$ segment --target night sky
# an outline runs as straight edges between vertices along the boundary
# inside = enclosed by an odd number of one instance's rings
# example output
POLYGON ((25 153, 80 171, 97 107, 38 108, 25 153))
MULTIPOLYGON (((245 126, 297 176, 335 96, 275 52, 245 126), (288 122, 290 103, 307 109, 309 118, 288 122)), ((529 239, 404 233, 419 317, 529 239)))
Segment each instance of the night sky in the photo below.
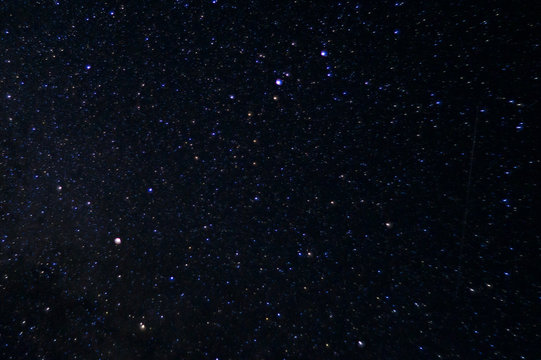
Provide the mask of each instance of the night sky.
POLYGON ((539 226, 533 208, 539 201, 539 19, 540 7, 519 2, 354 1, 135 1, 115 2, 22 0, 0 2, 0 359, 540 359, 539 226))

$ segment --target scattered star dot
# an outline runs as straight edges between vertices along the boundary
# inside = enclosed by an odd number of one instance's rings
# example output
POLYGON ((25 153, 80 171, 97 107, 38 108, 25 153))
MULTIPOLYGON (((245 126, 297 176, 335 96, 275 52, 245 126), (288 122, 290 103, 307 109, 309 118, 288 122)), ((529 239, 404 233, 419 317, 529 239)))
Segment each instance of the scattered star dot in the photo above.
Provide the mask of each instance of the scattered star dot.
POLYGON ((2 2, 1 48, 0 187, 0 359, 148 359, 339 359, 392 359, 404 357, 430 359, 535 359, 537 294, 533 272, 538 261, 534 242, 539 238, 535 207, 539 186, 538 124, 539 70, 531 60, 539 50, 539 22, 535 6, 525 1, 510 9, 486 2, 418 3, 401 0, 389 2, 231 2, 212 0, 199 4, 183 0, 91 4, 54 0, 2 2))

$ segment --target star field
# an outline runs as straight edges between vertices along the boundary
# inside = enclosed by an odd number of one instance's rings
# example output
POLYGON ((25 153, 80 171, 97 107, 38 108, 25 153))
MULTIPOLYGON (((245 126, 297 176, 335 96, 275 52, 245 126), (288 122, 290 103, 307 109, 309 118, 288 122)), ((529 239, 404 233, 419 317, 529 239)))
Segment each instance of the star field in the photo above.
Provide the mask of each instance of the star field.
POLYGON ((0 4, 0 339, 0 359, 539 359, 539 231, 533 205, 539 202, 538 98, 539 94, 539 7, 525 3, 452 1, 448 3, 404 1, 341 2, 181 1, 95 2, 39 1, 5 1, 0 4))

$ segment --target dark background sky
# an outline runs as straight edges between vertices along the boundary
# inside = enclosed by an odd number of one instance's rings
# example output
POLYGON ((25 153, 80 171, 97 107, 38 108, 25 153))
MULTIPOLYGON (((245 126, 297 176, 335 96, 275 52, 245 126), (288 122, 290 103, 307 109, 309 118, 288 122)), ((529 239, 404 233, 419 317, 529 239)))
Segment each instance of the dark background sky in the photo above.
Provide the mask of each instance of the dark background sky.
POLYGON ((539 227, 532 206, 539 201, 538 172, 539 22, 525 2, 407 1, 338 2, 268 1, 175 1, 87 2, 54 0, 0 2, 0 359, 539 359, 539 227))

